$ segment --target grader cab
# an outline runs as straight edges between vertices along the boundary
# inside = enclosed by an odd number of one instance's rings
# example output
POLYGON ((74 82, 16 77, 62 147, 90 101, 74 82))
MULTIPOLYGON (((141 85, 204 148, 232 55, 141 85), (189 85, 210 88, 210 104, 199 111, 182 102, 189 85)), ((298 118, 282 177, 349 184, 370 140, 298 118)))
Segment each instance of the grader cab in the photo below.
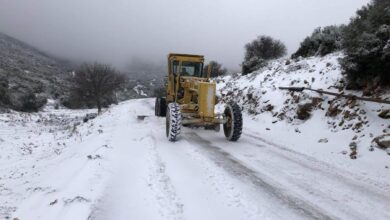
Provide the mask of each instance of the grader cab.
POLYGON ((168 74, 166 82, 166 97, 157 97, 155 104, 155 115, 161 117, 166 117, 166 134, 169 141, 176 141, 181 131, 181 126, 194 127, 204 127, 207 129, 214 129, 218 132, 222 123, 225 136, 229 141, 236 141, 240 138, 243 124, 241 110, 237 104, 232 102, 227 104, 223 113, 219 114, 215 114, 215 105, 217 104, 216 91, 216 83, 210 80, 211 68, 207 72, 203 71, 204 67, 204 57, 199 55, 179 54, 168 54, 168 74))

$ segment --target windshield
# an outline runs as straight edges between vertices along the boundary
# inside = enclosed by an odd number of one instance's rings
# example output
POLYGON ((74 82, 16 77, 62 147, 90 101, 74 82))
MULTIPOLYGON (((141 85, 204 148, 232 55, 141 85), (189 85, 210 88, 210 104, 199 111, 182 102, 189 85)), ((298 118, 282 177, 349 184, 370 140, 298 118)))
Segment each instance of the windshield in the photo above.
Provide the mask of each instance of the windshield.
POLYGON ((179 61, 173 61, 172 66, 172 71, 175 75, 179 73, 183 76, 184 76, 203 77, 203 63, 197 62, 191 62, 183 61, 181 67, 179 65, 179 61), (180 71, 179 69, 180 67, 180 71))

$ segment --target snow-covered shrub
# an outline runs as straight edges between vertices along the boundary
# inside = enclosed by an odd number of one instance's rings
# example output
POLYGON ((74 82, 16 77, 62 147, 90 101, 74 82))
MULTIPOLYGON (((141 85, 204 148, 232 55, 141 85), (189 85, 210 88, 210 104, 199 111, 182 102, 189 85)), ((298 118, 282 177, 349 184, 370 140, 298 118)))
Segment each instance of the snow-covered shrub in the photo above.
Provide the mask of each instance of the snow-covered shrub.
POLYGON ((26 95, 22 97, 21 102, 22 104, 20 109, 19 109, 20 111, 29 112, 36 112, 47 103, 47 99, 45 96, 41 95, 37 95, 33 93, 29 93, 31 94, 26 94, 26 95))
POLYGON ((245 74, 253 72, 257 70, 266 66, 267 65, 267 61, 256 56, 251 58, 250 59, 243 62, 242 65, 242 70, 243 74, 245 74))
POLYGON ((9 105, 10 104, 10 100, 8 88, 8 82, 7 78, 3 77, 0 77, 0 107, 5 107, 9 105))
POLYGON ((273 38, 269 36, 259 36, 258 38, 251 42, 245 45, 245 56, 244 60, 242 64, 242 73, 247 74, 262 67, 266 65, 267 61, 279 58, 285 55, 287 50, 285 45, 280 41, 273 38))
POLYGON ((341 25, 342 26, 329 26, 322 28, 320 27, 315 29, 311 36, 305 38, 303 42, 302 41, 299 48, 292 56, 292 58, 296 58, 300 56, 304 57, 317 56, 324 56, 326 55, 342 49, 342 33, 345 26, 341 25))
POLYGON ((357 88, 366 86, 368 84, 379 84, 390 85, 390 51, 389 47, 390 33, 390 1, 386 0, 374 0, 374 1, 361 9, 357 11, 357 15, 351 21, 344 31, 343 44, 346 56, 341 63, 344 71, 347 75, 349 82, 353 87, 357 88))

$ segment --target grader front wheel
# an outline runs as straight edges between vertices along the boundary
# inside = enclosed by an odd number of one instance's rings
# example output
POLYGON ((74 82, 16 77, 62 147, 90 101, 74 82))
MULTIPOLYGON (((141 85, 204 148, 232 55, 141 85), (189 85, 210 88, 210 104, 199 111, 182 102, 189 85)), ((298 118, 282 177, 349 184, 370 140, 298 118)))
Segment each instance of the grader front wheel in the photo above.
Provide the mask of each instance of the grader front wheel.
POLYGON ((178 136, 180 135, 181 129, 181 122, 182 118, 180 110, 180 106, 176 103, 170 103, 167 108, 166 113, 166 135, 169 141, 173 142, 177 140, 178 136))
POLYGON ((232 141, 236 141, 240 138, 242 131, 243 123, 241 110, 239 106, 235 103, 232 102, 227 105, 224 111, 224 114, 227 120, 227 121, 223 126, 224 133, 227 140, 232 141))

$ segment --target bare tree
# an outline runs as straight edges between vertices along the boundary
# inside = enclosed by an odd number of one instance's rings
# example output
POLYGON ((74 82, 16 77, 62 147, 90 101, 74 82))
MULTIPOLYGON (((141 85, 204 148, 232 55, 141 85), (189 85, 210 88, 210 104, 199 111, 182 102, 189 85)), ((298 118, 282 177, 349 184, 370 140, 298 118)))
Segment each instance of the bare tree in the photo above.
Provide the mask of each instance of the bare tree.
POLYGON ((83 64, 75 74, 72 80, 72 94, 77 95, 80 100, 84 101, 86 105, 91 105, 91 103, 98 108, 99 115, 104 104, 112 104, 115 99, 115 91, 121 88, 126 81, 126 76, 117 72, 114 68, 105 64, 95 63, 93 64, 83 64))
POLYGON ((216 61, 210 61, 204 68, 204 72, 206 72, 207 74, 208 68, 210 65, 211 67, 211 77, 216 77, 225 75, 227 73, 227 69, 222 67, 222 64, 221 64, 216 61))

